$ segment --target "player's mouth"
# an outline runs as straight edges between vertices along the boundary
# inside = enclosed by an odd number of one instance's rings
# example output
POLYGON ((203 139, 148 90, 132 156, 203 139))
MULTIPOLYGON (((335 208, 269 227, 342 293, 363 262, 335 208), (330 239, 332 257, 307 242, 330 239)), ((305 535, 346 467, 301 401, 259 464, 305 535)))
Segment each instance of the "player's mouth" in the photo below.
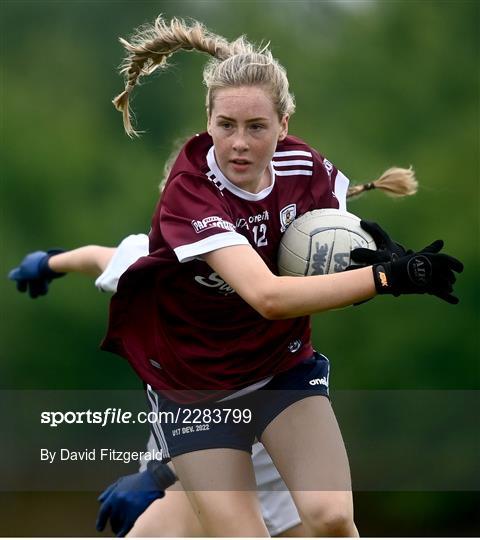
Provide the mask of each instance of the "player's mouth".
POLYGON ((248 160, 240 158, 238 158, 230 160, 230 163, 234 171, 238 172, 242 172, 246 171, 251 164, 252 163, 248 160))

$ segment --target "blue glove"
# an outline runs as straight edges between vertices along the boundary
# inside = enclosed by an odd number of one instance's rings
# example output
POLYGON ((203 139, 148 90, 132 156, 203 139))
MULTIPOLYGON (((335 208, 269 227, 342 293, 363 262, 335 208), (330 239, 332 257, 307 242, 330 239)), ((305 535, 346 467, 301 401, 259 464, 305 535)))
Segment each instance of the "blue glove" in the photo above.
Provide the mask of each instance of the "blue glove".
POLYGON ((164 497, 166 489, 176 481, 176 477, 169 467, 154 460, 148 463, 147 470, 120 478, 103 492, 98 499, 101 504, 96 524, 97 531, 103 531, 108 520, 110 519, 111 528, 116 537, 124 537, 130 530, 138 518, 154 500, 164 497))
POLYGON ((9 272, 8 278, 16 282, 18 291, 23 292, 28 291, 31 298, 36 298, 39 296, 47 294, 49 283, 54 279, 64 276, 66 274, 54 272, 48 265, 48 260, 54 255, 64 252, 66 250, 58 249, 51 249, 46 252, 42 251, 38 251, 28 254, 23 260, 20 265, 9 272))

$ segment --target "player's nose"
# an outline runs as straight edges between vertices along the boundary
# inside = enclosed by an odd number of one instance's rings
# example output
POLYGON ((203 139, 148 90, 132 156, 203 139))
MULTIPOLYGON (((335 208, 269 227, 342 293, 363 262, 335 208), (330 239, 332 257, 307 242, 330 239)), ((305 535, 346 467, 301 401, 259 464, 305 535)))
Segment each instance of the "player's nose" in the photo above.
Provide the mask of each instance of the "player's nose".
POLYGON ((241 132, 240 131, 235 134, 234 140, 233 138, 232 148, 235 152, 240 153, 242 153, 248 150, 248 142, 245 136, 246 135, 241 132))

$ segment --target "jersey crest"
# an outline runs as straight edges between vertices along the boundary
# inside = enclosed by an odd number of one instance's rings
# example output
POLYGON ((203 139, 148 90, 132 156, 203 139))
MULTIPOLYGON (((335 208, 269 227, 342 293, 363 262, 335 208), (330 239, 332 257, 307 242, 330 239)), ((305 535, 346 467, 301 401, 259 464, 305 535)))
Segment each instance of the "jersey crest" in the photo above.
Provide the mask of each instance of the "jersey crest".
POLYGON ((296 203, 291 203, 283 208, 280 212, 280 221, 281 227, 280 231, 283 233, 292 222, 293 222, 296 217, 296 203))

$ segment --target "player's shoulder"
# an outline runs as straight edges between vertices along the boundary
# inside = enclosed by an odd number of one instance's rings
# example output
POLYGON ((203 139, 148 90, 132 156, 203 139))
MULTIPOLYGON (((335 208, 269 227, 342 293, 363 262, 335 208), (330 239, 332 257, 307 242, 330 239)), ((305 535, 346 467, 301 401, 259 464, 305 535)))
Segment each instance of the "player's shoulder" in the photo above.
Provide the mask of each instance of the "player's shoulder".
POLYGON ((178 155, 172 167, 171 176, 176 176, 181 173, 198 174, 205 174, 208 170, 207 156, 210 149, 213 145, 213 141, 208 133, 204 132, 204 133, 197 134, 187 140, 180 150, 178 155))
POLYGON ((319 153, 306 142, 298 137, 289 134, 286 138, 278 142, 274 156, 275 155, 294 155, 296 154, 305 156, 305 157, 314 155, 319 153))
POLYGON ((298 181, 302 181, 308 176, 316 178, 319 174, 322 178, 328 171, 326 170, 324 157, 315 149, 301 139, 294 136, 290 135, 278 143, 273 158, 273 165, 277 176, 297 177, 298 181))
POLYGON ((313 167, 316 163, 321 165, 325 159, 323 155, 319 153, 316 149, 306 142, 298 137, 289 134, 286 138, 278 143, 273 157, 274 161, 301 160, 311 160, 313 167))
POLYGON ((214 143, 211 138, 206 132, 195 135, 187 140, 181 148, 172 166, 165 188, 165 192, 171 191, 174 185, 179 189, 187 190, 196 189, 201 189, 204 185, 207 189, 211 188, 208 175, 209 167, 207 160, 208 153, 214 143))

